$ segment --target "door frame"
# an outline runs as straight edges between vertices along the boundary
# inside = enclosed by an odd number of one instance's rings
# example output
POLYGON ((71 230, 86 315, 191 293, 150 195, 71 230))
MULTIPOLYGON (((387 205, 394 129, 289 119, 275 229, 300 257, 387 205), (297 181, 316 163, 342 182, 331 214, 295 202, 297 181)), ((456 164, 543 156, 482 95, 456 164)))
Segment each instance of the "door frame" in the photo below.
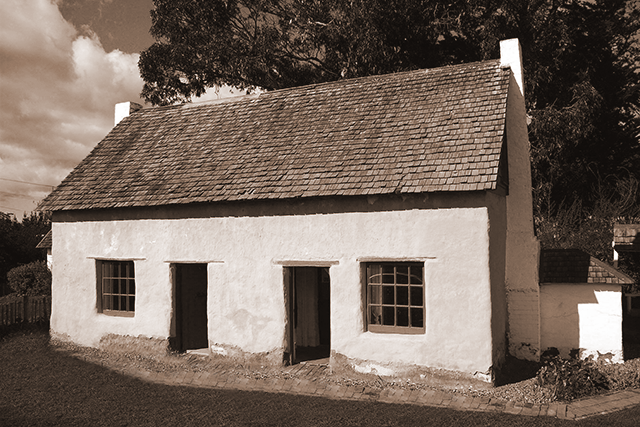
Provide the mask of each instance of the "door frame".
POLYGON ((206 271, 206 275, 205 290, 206 294, 205 307, 205 322, 204 327, 207 342, 205 347, 208 347, 208 295, 209 291, 208 274, 208 263, 200 262, 176 262, 170 264, 170 275, 172 286, 172 304, 170 340, 170 347, 174 350, 182 352, 187 350, 185 346, 183 330, 184 323, 183 304, 182 281, 180 269, 183 266, 203 266, 206 271))
MULTIPOLYGON (((293 265, 283 265, 284 298, 285 310, 285 328, 284 351, 284 363, 291 365, 298 363, 296 333, 296 329, 298 320, 297 311, 296 268, 313 268, 317 270, 318 282, 318 287, 320 284, 320 269, 327 268, 327 272, 329 276, 329 295, 331 295, 331 266, 338 263, 297 263, 293 265)), ((331 334, 331 317, 329 308, 329 318, 325 321, 328 322, 329 337, 331 334)), ((331 348, 330 339, 329 339, 329 348, 331 348)))

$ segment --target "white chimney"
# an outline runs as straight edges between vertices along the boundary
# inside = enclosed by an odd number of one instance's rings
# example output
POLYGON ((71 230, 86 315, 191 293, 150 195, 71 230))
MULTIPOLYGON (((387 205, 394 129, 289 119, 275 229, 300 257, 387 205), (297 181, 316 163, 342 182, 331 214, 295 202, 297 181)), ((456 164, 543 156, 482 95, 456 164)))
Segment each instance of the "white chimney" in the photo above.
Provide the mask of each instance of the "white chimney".
POLYGON ((143 108, 142 105, 132 102, 122 102, 124 103, 119 103, 115 105, 115 115, 114 126, 118 124, 122 120, 126 117, 135 112, 143 108))
POLYGON ((524 94, 523 71, 521 47, 518 38, 500 41, 500 58, 502 66, 509 66, 516 81, 520 89, 522 97, 524 94))

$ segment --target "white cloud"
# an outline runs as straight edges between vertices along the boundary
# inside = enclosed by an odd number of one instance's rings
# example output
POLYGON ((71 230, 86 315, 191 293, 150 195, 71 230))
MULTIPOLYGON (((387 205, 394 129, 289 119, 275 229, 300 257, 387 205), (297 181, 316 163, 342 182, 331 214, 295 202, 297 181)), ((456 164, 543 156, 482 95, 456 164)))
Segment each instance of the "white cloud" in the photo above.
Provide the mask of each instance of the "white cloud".
POLYGON ((48 0, 1 0, 0 5, 0 118, 0 180, 0 207, 0 211, 12 211, 6 208, 17 208, 19 218, 23 211, 31 211, 45 194, 46 188, 17 183, 10 180, 57 185, 84 156, 103 138, 113 125, 113 111, 115 103, 126 101, 140 102, 139 95, 143 84, 137 68, 138 55, 117 51, 105 52, 95 34, 84 32, 82 37, 61 15, 55 2, 48 0))

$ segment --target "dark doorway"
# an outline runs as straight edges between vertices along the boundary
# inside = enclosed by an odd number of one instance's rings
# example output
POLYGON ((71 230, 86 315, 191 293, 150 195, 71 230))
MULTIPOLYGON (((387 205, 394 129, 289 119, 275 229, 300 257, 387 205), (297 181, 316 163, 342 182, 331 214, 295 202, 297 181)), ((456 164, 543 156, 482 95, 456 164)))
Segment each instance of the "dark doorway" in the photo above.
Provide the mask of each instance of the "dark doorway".
POLYGON ((298 362, 328 358, 330 354, 330 276, 328 267, 286 267, 284 272, 285 278, 285 301, 287 305, 287 347, 285 351, 285 358, 288 363, 293 364, 298 362))
POLYGON ((174 346, 177 351, 208 348, 207 317, 207 264, 174 264, 175 290, 175 305, 176 337, 174 341, 174 346))

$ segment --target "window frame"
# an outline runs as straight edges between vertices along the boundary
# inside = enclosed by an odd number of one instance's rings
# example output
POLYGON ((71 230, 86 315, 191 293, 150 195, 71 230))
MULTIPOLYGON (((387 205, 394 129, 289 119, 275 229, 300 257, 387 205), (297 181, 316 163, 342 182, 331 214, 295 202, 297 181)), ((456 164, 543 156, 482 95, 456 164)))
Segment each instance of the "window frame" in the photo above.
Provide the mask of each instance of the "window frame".
MULTIPOLYGON (((425 268, 425 262, 407 261, 373 261, 363 263, 362 267, 363 279, 365 314, 364 318, 367 331, 374 333, 424 335, 426 331, 426 321, 425 268), (394 310, 394 325, 385 324, 372 322, 372 307, 380 307, 380 314, 384 308, 394 310), (413 283, 412 279, 408 278, 407 283, 398 283, 398 267, 404 268, 411 267, 420 269, 420 283, 413 283), (381 286, 379 292, 383 293, 382 286, 393 286, 393 304, 383 302, 383 298, 380 293, 377 303, 373 301, 374 286, 381 286), (387 267, 394 266, 393 283, 383 283, 382 274, 389 276, 389 273, 382 273, 382 266, 387 267), (421 306, 412 304, 411 288, 419 288, 421 292, 421 306), (412 325, 412 310, 421 309, 422 325, 418 326, 412 325), (370 277, 375 276, 369 273, 374 266, 380 266, 381 282, 370 282, 370 277), (398 303, 398 287, 407 287, 407 304, 398 303), (398 308, 407 310, 407 326, 398 325, 398 308)), ((407 269, 408 277, 413 275, 410 268, 407 269)))
POLYGON ((97 290, 97 311, 102 314, 121 317, 135 317, 135 311, 136 288, 135 277, 135 264, 133 260, 96 259, 96 268, 97 278, 96 282, 97 290), (115 292, 113 286, 106 293, 107 286, 104 280, 119 280, 118 286, 124 284, 125 288, 124 292, 121 292, 122 288, 115 292), (106 300, 109 296, 119 298, 118 306, 124 301, 125 309, 115 309, 106 300), (117 275, 106 276, 109 264, 114 267, 111 271, 115 271, 117 265, 117 275), (130 290, 133 285, 133 291, 130 290))

